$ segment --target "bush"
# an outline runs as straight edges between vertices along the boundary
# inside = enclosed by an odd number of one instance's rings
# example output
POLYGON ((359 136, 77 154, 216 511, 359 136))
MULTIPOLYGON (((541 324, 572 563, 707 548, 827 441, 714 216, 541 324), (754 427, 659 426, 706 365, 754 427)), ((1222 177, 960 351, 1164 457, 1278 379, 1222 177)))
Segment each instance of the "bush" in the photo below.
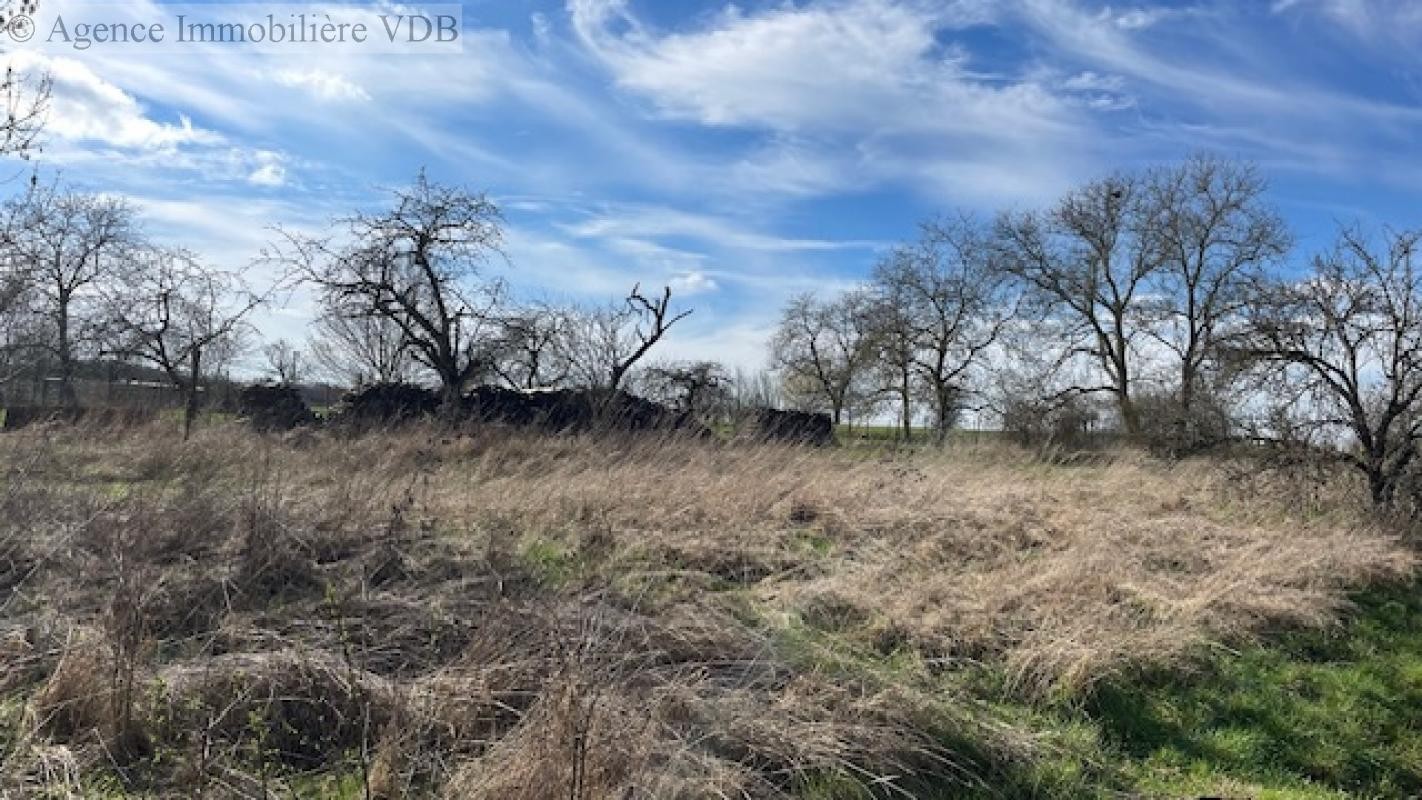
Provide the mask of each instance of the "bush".
POLYGON ((1207 395, 1197 398, 1188 409, 1183 408, 1174 394, 1144 394, 1135 400, 1141 424, 1141 442, 1154 454, 1175 458, 1198 453, 1222 445, 1230 440, 1232 433, 1231 419, 1227 409, 1217 398, 1207 395))
POLYGON ((334 418, 336 424, 363 428, 396 425, 432 416, 437 412, 440 404, 437 396, 430 389, 407 383, 376 384, 353 391, 344 397, 334 418))
POLYGON ((262 433, 287 431, 316 424, 317 418, 295 387, 287 384, 255 384, 242 389, 238 397, 238 414, 249 422, 253 429, 262 433))
POLYGON ((1019 397, 1008 398, 1003 414, 1003 426, 1005 431, 1024 446, 1037 447, 1053 445, 1076 449, 1089 447, 1096 443, 1100 412, 1088 398, 1078 395, 1070 395, 1054 400, 1019 397))
POLYGON ((763 440, 823 446, 834 443, 834 427, 829 414, 782 410, 768 407, 751 410, 752 435, 763 440))
POLYGON ((678 412, 657 403, 621 391, 609 396, 586 390, 566 390, 535 392, 520 392, 492 386, 477 387, 464 401, 463 412, 466 417, 479 421, 523 427, 534 427, 553 432, 618 431, 647 431, 654 430, 703 432, 701 426, 687 413, 678 412))

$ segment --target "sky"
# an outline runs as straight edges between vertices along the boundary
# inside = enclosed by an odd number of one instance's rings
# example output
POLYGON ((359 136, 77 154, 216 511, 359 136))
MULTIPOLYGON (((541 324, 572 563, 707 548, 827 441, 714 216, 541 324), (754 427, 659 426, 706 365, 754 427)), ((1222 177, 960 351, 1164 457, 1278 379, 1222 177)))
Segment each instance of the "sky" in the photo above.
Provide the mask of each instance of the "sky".
MULTIPOLYGON (((311 232, 357 209, 376 210, 423 168, 433 179, 487 192, 504 210, 507 258, 489 268, 528 298, 588 302, 616 300, 636 283, 673 286, 677 302, 696 311, 668 340, 664 357, 713 358, 751 369, 764 364, 767 340, 785 300, 803 291, 836 292, 863 279, 886 251, 934 214, 1039 208, 1075 184, 1117 169, 1144 167, 1203 151, 1254 161, 1270 183, 1270 199, 1294 226, 1300 259, 1325 245, 1338 222, 1406 226, 1422 224, 1422 5, 1406 0, 1258 0, 1109 4, 1086 0, 809 0, 726 4, 661 0, 472 0, 463 4, 461 52, 354 53, 316 46, 275 54, 234 47, 170 50, 6 46, 7 58, 22 69, 47 69, 55 80, 50 120, 36 169, 85 189, 127 195, 140 207, 149 236, 193 249, 217 267, 243 269, 280 224, 311 232)), ((300 294, 256 319, 264 338, 303 341, 315 309, 310 296, 300 294)), ((42 0, 35 20, 42 36, 57 17, 96 19, 95 5, 68 0, 42 0)), ((120 7, 130 17, 163 16, 164 5, 138 0, 120 7)))

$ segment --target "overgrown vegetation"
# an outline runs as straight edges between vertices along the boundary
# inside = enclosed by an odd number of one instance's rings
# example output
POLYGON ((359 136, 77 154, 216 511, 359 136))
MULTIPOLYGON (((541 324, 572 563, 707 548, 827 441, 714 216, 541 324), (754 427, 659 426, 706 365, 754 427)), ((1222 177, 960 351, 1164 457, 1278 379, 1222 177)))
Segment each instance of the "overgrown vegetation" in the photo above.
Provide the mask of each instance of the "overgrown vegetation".
POLYGON ((183 443, 137 431, 38 427, 0 437, 0 625, 1 790, 15 796, 649 798, 739 796, 796 798, 1191 796, 1395 796, 1416 790, 1421 772, 1412 711, 1421 657, 1414 588, 1412 549, 1362 511, 1367 488, 1349 473, 1307 476, 1203 460, 1170 465, 1121 451, 1070 466, 1039 460, 998 442, 916 452, 816 449, 656 437, 551 437, 487 428, 461 436, 418 426, 362 436, 315 432, 279 439, 219 423, 183 443))

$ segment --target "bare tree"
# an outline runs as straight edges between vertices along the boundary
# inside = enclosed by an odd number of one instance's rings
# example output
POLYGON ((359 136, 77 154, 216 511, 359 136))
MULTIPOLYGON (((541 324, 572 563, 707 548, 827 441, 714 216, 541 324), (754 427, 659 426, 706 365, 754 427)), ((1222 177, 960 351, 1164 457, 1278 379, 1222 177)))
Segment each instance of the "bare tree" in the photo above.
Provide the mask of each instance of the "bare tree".
MULTIPOLYGON (((0 392, 33 366, 32 353, 27 345, 37 338, 31 328, 34 316, 22 312, 26 301, 24 285, 12 285, 0 288, 4 293, 0 298, 0 392)), ((0 405, 6 401, 0 396, 0 405)))
POLYGON ((1155 291, 1158 323, 1150 328, 1151 334, 1174 358, 1178 372, 1175 400, 1180 424, 1190 424, 1205 388, 1206 372, 1218 372, 1223 347, 1240 332, 1251 293, 1266 269, 1287 253, 1292 241, 1284 221, 1263 200, 1267 185, 1252 166, 1201 154, 1176 167, 1157 171, 1150 178, 1150 208, 1162 260, 1155 291))
POLYGON ((204 382, 218 364, 235 356, 247 331, 246 317, 266 299, 247 290, 238 275, 214 270, 202 265, 193 254, 179 250, 151 249, 133 262, 127 276, 110 297, 111 316, 123 336, 122 352, 150 363, 162 370, 184 396, 184 438, 189 438, 198 414, 204 382))
POLYGON ((1144 310, 1151 278, 1162 268, 1161 248, 1142 178, 1119 173, 1074 190, 1048 213, 1003 214, 997 227, 998 248, 1004 267, 1024 283, 1029 296, 1067 340, 1063 357, 1086 356, 1106 378, 1103 384, 1071 387, 1076 392, 1106 392, 1113 396, 1125 433, 1136 436, 1142 427, 1133 396, 1140 359, 1137 343, 1149 323, 1144 310))
POLYGON ((315 331, 308 344, 308 352, 330 378, 351 386, 402 382, 410 379, 414 367, 403 330, 389 318, 348 313, 335 309, 324 314, 314 322, 315 331))
POLYGON ((726 390, 728 403, 731 407, 731 413, 736 414, 751 410, 780 407, 784 403, 782 383, 773 372, 766 370, 749 371, 738 367, 728 380, 726 390))
POLYGON ((432 182, 421 172, 412 188, 395 193, 394 209, 375 215, 360 214, 344 221, 352 244, 336 249, 328 241, 286 235, 287 253, 279 249, 268 253, 268 258, 292 264, 321 289, 327 306, 349 315, 386 319, 399 328, 414 359, 438 377, 446 410, 456 409, 466 386, 478 375, 489 370, 491 337, 497 322, 495 310, 502 301, 501 285, 481 279, 481 268, 501 250, 503 220, 496 205, 484 195, 432 182))
POLYGON ((0 93, 5 109, 0 121, 0 155, 13 156, 29 160, 39 147, 39 140, 44 128, 52 86, 52 81, 48 75, 36 75, 18 72, 12 67, 7 67, 0 81, 0 93))
POLYGON ((730 380, 724 365, 713 361, 695 361, 691 362, 677 362, 655 365, 646 370, 645 381, 648 395, 686 415, 706 417, 718 408, 724 408, 730 380))
MULTIPOLYGON (((874 278, 880 293, 895 305, 905 333, 890 338, 905 349, 898 360, 913 372, 914 381, 922 385, 931 403, 938 440, 943 443, 973 380, 1006 327, 1017 315, 1019 297, 994 260, 991 233, 972 218, 962 214, 956 218, 936 220, 923 225, 917 242, 899 249, 877 267, 874 278)), ((906 412, 910 387, 905 374, 900 390, 906 412)))
POLYGON ((280 339, 263 347, 262 352, 267 363, 268 371, 281 384, 294 387, 303 380, 306 370, 306 356, 300 349, 285 339, 280 339))
POLYGON ((828 303, 807 294, 796 298, 786 307, 772 343, 773 359, 782 374, 787 394, 808 406, 828 412, 836 425, 842 421, 846 410, 854 404, 856 393, 860 393, 875 356, 872 296, 865 290, 850 291, 828 303))
POLYGON ((919 325, 914 316, 916 310, 904 285, 896 282, 876 284, 873 302, 869 308, 872 344, 875 352, 872 362, 880 391, 893 397, 897 402, 901 437, 906 443, 912 440, 913 409, 920 384, 916 373, 919 353, 919 325))
POLYGON ((1341 231, 1333 249, 1314 258, 1312 274, 1296 282, 1278 280, 1267 283, 1251 306, 1248 354, 1289 372, 1289 383, 1300 388, 1299 399, 1308 404, 1315 424, 1350 436, 1354 441, 1340 456, 1365 475, 1373 503, 1385 508, 1393 505, 1400 483, 1416 458, 1422 434, 1422 266, 1417 263, 1422 231, 1387 232, 1377 242, 1354 227, 1341 231))
POLYGON ((501 332, 496 342, 493 370, 510 389, 529 390, 556 387, 566 383, 575 368, 566 342, 572 326, 567 313, 550 306, 529 308, 506 316, 501 322, 501 332))
MULTIPOLYGON (((44 126, 52 84, 49 75, 24 74, 7 65, 0 91, 5 106, 4 117, 0 121, 0 156, 15 156, 28 160, 39 145, 39 138, 44 126)), ((9 214, 0 230, 0 245, 5 251, 0 257, 0 382, 9 381, 16 369, 30 328, 22 312, 29 297, 32 277, 27 265, 12 250, 14 235, 20 231, 9 214)), ((0 3, 0 30, 7 29, 17 15, 33 17, 38 9, 38 0, 0 3)))
POLYGON ((675 324, 691 315, 691 309, 673 315, 671 308, 672 289, 666 286, 660 297, 648 298, 640 292, 640 284, 635 286, 623 304, 576 312, 572 315, 567 340, 567 350, 576 374, 591 389, 611 395, 619 390, 630 372, 668 332, 675 324))
POLYGON ((16 375, 26 360, 22 357, 26 342, 33 339, 28 330, 32 315, 28 313, 28 305, 32 300, 32 272, 22 266, 12 251, 4 251, 0 258, 0 383, 6 383, 16 375))
POLYGON ((104 335, 98 307, 101 285, 115 278, 122 260, 139 243, 133 208, 121 199, 72 191, 53 185, 42 185, 11 201, 6 208, 10 233, 10 254, 18 269, 28 273, 33 293, 33 309, 43 322, 43 335, 31 344, 47 353, 59 365, 61 402, 71 406, 78 402, 73 383, 76 364, 82 353, 96 349, 104 335))
MULTIPOLYGON (((0 156, 13 156, 28 160, 39 147, 39 141, 45 124, 52 87, 50 75, 23 73, 8 65, 0 85, 0 96, 4 103, 4 112, 0 120, 0 156)), ((18 0, 0 3, 0 30, 6 29, 20 16, 33 18, 39 7, 39 0, 18 0)))

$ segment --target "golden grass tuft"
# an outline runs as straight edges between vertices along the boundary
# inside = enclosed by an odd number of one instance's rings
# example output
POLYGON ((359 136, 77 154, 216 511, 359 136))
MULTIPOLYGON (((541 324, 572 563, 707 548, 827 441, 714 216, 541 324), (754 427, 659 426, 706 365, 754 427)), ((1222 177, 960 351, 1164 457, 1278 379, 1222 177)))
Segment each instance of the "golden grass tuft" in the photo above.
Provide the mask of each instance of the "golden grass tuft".
POLYGON ((117 718, 109 675, 113 671, 112 655, 96 633, 76 630, 66 645, 53 671, 30 699, 28 711, 32 727, 40 734, 63 742, 76 741, 92 734, 97 735, 112 731, 117 718))

